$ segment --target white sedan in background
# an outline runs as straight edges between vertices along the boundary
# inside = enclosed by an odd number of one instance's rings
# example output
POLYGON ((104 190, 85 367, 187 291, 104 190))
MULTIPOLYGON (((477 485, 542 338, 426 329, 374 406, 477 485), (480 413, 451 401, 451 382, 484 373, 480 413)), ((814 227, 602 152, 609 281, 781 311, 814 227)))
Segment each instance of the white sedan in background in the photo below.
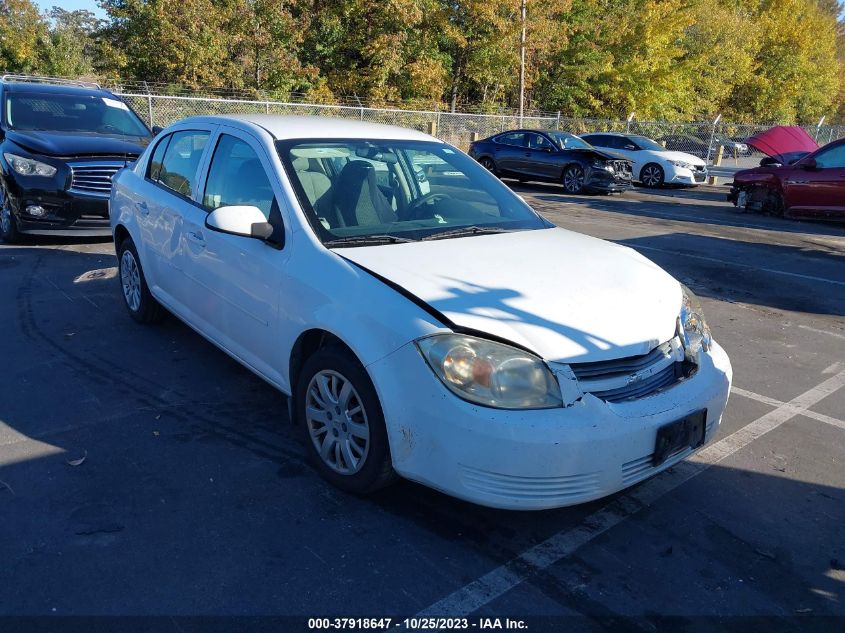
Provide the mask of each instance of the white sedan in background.
POLYGON ((633 177, 647 187, 660 187, 666 184, 687 185, 696 185, 706 181, 708 173, 705 161, 691 154, 668 150, 657 142, 644 136, 615 133, 589 133, 580 137, 595 147, 610 149, 634 162, 633 177))
POLYGON ((134 165, 116 174, 110 205, 122 293, 129 314, 139 322, 157 322, 167 310, 290 398, 290 412, 318 472, 348 492, 365 493, 387 484, 395 473, 475 503, 511 509, 538 509, 569 505, 602 497, 647 478, 686 457, 715 437, 728 396, 732 370, 724 350, 714 341, 694 295, 656 265, 629 248, 554 227, 481 166, 454 147, 417 131, 340 119, 257 115, 190 118, 164 129, 134 165))

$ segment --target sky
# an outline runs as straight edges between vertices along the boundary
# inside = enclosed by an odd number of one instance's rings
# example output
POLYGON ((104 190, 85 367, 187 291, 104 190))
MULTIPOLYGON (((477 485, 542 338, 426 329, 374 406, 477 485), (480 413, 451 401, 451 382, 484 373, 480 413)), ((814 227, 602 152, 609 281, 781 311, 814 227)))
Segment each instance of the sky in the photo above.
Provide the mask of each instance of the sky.
POLYGON ((54 6, 58 6, 69 11, 84 9, 91 11, 99 18, 106 18, 105 12, 97 5, 96 0, 34 0, 42 12, 48 11, 54 6))

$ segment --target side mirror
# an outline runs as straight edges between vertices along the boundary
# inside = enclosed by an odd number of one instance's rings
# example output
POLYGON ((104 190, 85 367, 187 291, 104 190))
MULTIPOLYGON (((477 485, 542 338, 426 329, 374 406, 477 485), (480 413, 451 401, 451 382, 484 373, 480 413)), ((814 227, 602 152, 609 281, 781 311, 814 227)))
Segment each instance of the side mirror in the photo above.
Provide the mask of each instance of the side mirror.
POLYGON ((155 136, 156 136, 163 131, 164 128, 162 126, 154 125, 151 130, 154 137, 155 136))
POLYGON ((272 235, 274 230, 272 225, 267 220, 263 213, 256 206, 224 206, 216 209, 207 215, 204 225, 211 230, 227 234, 267 241, 272 235))
POLYGON ((543 152, 551 153, 555 151, 554 147, 548 145, 545 145, 541 148, 543 152))
POLYGON ((639 149, 634 145, 630 144, 626 144, 624 147, 625 150, 633 151, 639 149))
POLYGON ((807 158, 800 163, 800 165, 803 169, 810 170, 814 170, 818 169, 817 161, 813 158, 807 158))

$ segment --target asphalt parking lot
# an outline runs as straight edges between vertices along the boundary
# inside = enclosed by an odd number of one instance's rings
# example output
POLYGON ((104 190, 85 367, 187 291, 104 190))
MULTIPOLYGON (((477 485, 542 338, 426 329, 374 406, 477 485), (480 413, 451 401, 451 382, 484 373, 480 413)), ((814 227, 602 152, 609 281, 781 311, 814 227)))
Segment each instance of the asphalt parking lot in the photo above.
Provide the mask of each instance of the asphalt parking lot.
MULTIPOLYGON (((845 227, 737 214, 724 201, 725 187, 626 193, 621 196, 565 196, 557 186, 510 183, 525 199, 558 225, 634 247, 698 292, 712 329, 734 364, 734 388, 717 442, 663 475, 603 501, 554 511, 519 513, 480 508, 404 481, 365 500, 344 494, 326 485, 307 464, 287 419, 285 398, 173 318, 158 327, 141 327, 128 318, 119 296, 110 242, 42 239, 19 246, 0 246, 0 358, 3 370, 0 414, 0 615, 299 616, 288 628, 316 616, 385 616, 399 619, 417 614, 525 618, 530 630, 661 630, 695 630, 707 624, 742 631, 756 623, 768 630, 833 630, 845 608, 845 227)), ((163 623, 174 631, 187 630, 189 622, 177 619, 163 623)))

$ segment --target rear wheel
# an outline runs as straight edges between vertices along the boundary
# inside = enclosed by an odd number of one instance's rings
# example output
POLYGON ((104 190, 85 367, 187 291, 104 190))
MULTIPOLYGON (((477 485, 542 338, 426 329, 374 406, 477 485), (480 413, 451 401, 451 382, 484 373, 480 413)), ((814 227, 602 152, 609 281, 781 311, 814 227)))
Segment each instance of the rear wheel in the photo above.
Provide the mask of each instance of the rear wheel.
POLYGON ((320 474, 335 486, 352 493, 365 494, 383 487, 393 479, 393 473, 384 418, 378 397, 366 370, 350 352, 338 345, 320 349, 307 359, 298 376, 295 403, 297 418, 302 426, 303 438, 309 448, 309 456, 320 474))
POLYGON ((664 182, 665 176, 663 168, 659 165, 655 163, 649 163, 642 168, 640 175, 640 180, 644 186, 651 188, 656 188, 662 186, 664 182))
POLYGON ((147 285, 136 248, 132 239, 127 237, 118 248, 118 276, 125 305, 131 317, 137 322, 150 324, 160 322, 166 314, 164 309, 151 294, 147 285))
POLYGON ((581 193, 584 188, 585 180, 585 173, 583 168, 580 165, 574 164, 567 167, 564 171, 562 177, 562 183, 565 191, 570 194, 576 194, 581 193))
POLYGON ((497 172, 496 167, 494 162, 491 158, 487 157, 483 157, 479 160, 479 164, 489 171, 495 175, 497 172))
POLYGON ((11 201, 8 196, 5 185, 0 184, 0 239, 7 243, 17 243, 20 239, 20 234, 17 228, 16 220, 12 211, 11 201))

